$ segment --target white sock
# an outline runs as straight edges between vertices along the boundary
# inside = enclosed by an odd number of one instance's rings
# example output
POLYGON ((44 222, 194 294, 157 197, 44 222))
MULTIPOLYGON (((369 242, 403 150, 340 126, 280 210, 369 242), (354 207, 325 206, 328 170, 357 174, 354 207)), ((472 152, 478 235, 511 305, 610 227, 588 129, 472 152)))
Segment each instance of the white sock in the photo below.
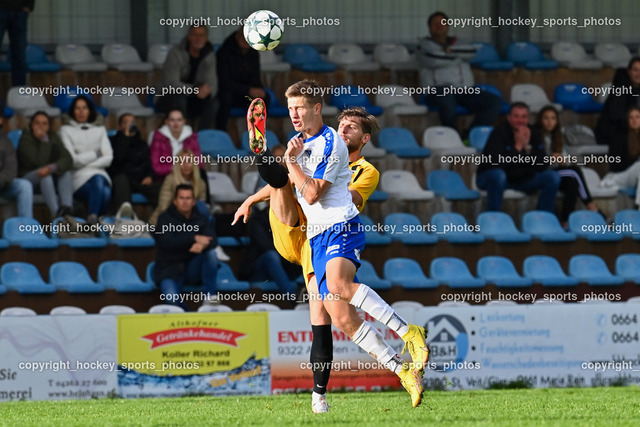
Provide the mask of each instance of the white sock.
POLYGON ((312 393, 312 401, 314 402, 318 401, 322 398, 326 398, 326 394, 322 394, 316 393, 315 391, 313 392, 312 393))
POLYGON ((356 307, 362 309, 376 319, 396 332, 402 337, 409 331, 408 322, 404 319, 389 305, 373 290, 365 284, 361 283, 355 293, 350 303, 356 307))
POLYGON ((402 368, 402 361, 397 355, 395 351, 384 339, 379 331, 368 322, 364 321, 354 335, 352 341, 386 367, 397 374, 402 368))

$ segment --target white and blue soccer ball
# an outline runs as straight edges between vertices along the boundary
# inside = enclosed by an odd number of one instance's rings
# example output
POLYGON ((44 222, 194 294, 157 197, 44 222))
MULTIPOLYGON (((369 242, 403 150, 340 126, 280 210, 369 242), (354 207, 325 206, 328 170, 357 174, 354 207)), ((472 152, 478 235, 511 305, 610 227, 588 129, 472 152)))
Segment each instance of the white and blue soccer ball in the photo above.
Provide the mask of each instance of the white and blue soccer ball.
POLYGON ((268 10, 258 10, 250 15, 245 22, 243 30, 244 37, 250 46, 255 50, 262 51, 274 49, 280 42, 283 36, 284 30, 283 21, 274 13, 268 10))

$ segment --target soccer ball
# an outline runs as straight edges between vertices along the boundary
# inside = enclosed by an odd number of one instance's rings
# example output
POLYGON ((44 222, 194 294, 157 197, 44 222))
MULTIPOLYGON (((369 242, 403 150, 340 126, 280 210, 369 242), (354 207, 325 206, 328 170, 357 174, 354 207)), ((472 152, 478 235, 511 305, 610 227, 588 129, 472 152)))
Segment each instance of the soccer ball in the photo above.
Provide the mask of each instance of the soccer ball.
POLYGON ((274 49, 281 41, 284 31, 284 26, 282 20, 273 12, 266 10, 260 10, 251 14, 245 22, 243 30, 244 36, 249 45, 255 50, 262 51, 274 49))

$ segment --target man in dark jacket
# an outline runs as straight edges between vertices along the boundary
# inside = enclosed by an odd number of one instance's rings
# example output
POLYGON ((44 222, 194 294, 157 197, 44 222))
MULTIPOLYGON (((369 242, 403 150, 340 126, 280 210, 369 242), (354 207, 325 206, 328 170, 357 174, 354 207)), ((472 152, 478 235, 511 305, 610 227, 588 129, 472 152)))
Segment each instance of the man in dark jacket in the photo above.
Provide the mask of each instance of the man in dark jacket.
POLYGON ((161 182, 156 182, 152 167, 149 147, 145 141, 141 139, 140 132, 135 123, 135 117, 131 114, 125 113, 119 117, 119 130, 110 140, 113 150, 113 160, 111 165, 107 170, 113 182, 112 201, 116 209, 124 202, 131 202, 132 193, 136 192, 144 195, 152 206, 157 206, 161 182))
POLYGON ((248 108, 251 101, 247 98, 262 98, 268 107, 269 103, 268 96, 262 86, 261 80, 259 52, 250 47, 244 37, 242 27, 227 37, 216 54, 217 58, 217 72, 220 90, 219 94, 220 104, 217 119, 217 128, 226 131, 231 108, 248 108))
POLYGON ((163 66, 160 82, 156 96, 156 106, 163 114, 175 109, 186 112, 186 118, 192 118, 199 117, 198 129, 213 129, 218 105, 218 81, 216 73, 216 58, 213 46, 209 41, 207 27, 203 26, 193 26, 186 37, 177 45, 170 50, 163 66))
POLYGON ((529 193, 537 190, 541 190, 537 206, 538 210, 554 211, 556 197, 561 177, 554 170, 548 170, 549 160, 544 149, 544 142, 542 134, 528 125, 529 119, 529 109, 527 105, 520 102, 512 104, 506 121, 495 127, 490 135, 482 155, 485 160, 479 165, 476 179, 476 183, 479 188, 487 191, 488 211, 500 211, 504 189, 512 189, 529 193))
POLYGON ((193 187, 187 184, 177 185, 173 204, 159 216, 154 236, 157 244, 156 262, 154 272, 154 280, 160 286, 163 300, 178 305, 187 298, 180 295, 182 286, 186 284, 191 285, 202 283, 202 292, 207 294, 209 298, 213 299, 216 293, 216 286, 218 262, 215 252, 217 244, 217 239, 207 216, 195 208, 195 198, 193 187))
MULTIPOLYGON (((17 159, 15 147, 3 131, 0 135, 0 197, 7 198, 17 199, 17 204, 18 216, 33 218, 33 189, 32 185, 28 180, 21 178, 17 178, 17 159)), ((4 122, 4 117, 0 115, 0 130, 4 122)), ((0 105, 0 112, 4 107, 0 105)))

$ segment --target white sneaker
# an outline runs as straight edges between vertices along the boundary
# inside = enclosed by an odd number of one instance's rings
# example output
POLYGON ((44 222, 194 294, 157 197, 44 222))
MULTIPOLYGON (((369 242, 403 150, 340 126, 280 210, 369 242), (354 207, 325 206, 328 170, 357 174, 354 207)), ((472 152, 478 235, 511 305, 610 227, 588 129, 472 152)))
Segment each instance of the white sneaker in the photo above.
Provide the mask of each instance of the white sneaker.
POLYGON ((330 406, 326 400, 326 395, 316 394, 318 393, 313 392, 312 397, 312 411, 317 414, 322 413, 329 413, 330 406))
POLYGON ((214 250, 219 261, 223 261, 226 262, 230 261, 230 257, 224 252, 223 248, 219 245, 217 246, 216 246, 214 250))

